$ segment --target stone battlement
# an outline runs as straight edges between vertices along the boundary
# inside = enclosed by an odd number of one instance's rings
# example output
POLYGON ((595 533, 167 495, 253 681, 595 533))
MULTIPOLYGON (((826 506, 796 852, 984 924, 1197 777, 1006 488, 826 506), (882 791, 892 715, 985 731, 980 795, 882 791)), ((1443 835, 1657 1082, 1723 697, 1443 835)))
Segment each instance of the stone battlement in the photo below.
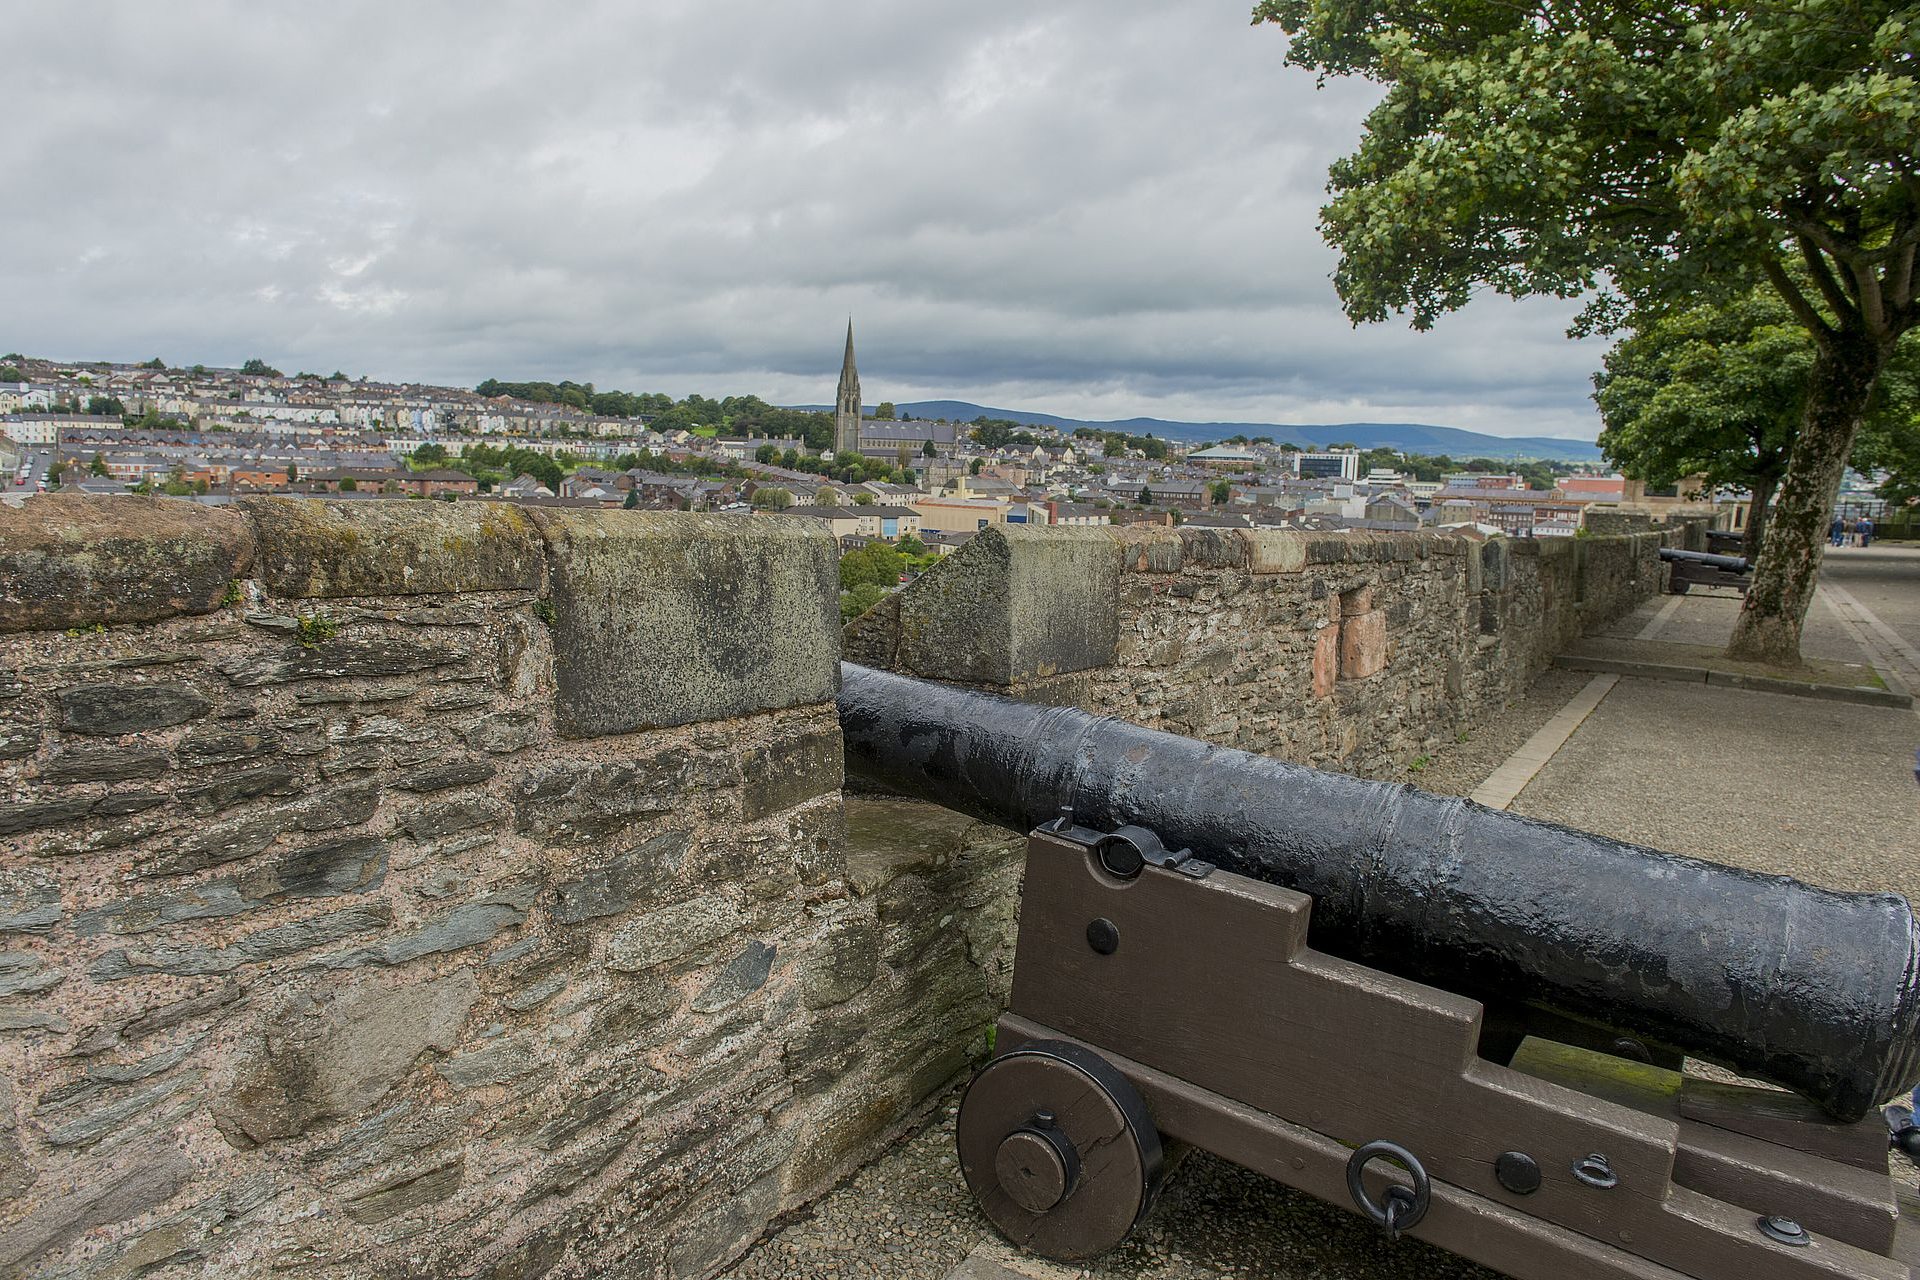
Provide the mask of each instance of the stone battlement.
MULTIPOLYGON (((155 499, 50 499, 0 511, 0 1274, 129 1275, 165 1265, 225 1275, 706 1276, 840 1176, 981 1055, 1010 980, 1018 841, 911 805, 845 797, 834 695, 840 651, 835 543, 807 521, 460 504, 247 500, 223 510, 155 499)), ((1660 584, 1656 534, 1529 545, 1434 535, 1334 538, 1252 532, 993 529, 846 630, 847 656, 938 678, 994 687, 1352 772, 1385 772, 1504 701, 1568 638, 1629 608, 1660 584)))

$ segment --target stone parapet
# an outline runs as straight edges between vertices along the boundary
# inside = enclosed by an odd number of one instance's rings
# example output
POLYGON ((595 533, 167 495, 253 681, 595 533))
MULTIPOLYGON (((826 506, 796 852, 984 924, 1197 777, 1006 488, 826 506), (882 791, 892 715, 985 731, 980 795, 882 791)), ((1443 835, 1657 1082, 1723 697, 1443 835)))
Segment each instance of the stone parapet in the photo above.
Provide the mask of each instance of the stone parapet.
POLYGON ((1532 541, 1439 532, 1325 534, 1275 530, 1112 527, 982 535, 847 628, 847 650, 857 660, 933 678, 998 688, 1032 700, 1071 705, 1195 737, 1350 773, 1389 777, 1505 704, 1572 638, 1629 610, 1659 586, 1658 534, 1532 541), (1067 660, 1021 661, 1012 655, 1061 652, 1047 641, 1062 628, 1086 628, 1088 618, 1115 620, 1114 642, 1078 643, 1067 660), (984 608, 982 599, 1017 581, 1017 608, 984 608), (1118 574, 1097 547, 1103 541, 1117 553, 1118 574))
POLYGON ((479 504, 250 501, 232 509, 118 498, 40 501, 0 516, 0 1275, 279 1275, 704 1276, 830 1182, 978 1053, 1006 990, 1017 867, 1003 835, 957 826, 849 858, 835 689, 838 630, 833 540, 800 521, 521 511, 479 504))

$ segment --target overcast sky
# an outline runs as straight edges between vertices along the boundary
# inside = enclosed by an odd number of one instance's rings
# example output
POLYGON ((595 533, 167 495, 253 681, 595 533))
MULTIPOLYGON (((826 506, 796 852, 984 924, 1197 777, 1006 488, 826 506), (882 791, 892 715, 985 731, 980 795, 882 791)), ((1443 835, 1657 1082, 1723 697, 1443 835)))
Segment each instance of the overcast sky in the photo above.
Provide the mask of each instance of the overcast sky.
POLYGON ((0 205, 0 349, 55 356, 233 364, 256 354, 283 368, 467 385, 486 377, 590 380, 603 387, 830 402, 847 318, 852 315, 867 402, 945 397, 1074 416, 1280 421, 1414 420, 1509 434, 1595 435, 1588 380, 1602 347, 1564 339, 1570 306, 1487 297, 1423 335, 1398 322, 1354 330, 1340 313, 1316 225, 1328 161, 1352 147, 1373 91, 1283 68, 1281 32, 1248 26, 1249 0, 978 0, 959 6, 840 0, 777 3, 295 4, 64 1, 8 7, 9 70, 0 80, 9 194, 0 205))

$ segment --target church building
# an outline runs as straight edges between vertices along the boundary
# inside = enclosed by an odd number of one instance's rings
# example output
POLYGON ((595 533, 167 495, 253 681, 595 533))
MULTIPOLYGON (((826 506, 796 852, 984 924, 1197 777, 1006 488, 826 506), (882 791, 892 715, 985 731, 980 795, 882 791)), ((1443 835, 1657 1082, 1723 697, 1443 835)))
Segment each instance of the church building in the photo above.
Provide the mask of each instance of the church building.
POLYGON ((834 420, 834 451, 837 459, 850 460, 859 456, 859 450, 862 413, 860 384, 855 362, 851 319, 849 319, 843 364, 838 384, 834 420))

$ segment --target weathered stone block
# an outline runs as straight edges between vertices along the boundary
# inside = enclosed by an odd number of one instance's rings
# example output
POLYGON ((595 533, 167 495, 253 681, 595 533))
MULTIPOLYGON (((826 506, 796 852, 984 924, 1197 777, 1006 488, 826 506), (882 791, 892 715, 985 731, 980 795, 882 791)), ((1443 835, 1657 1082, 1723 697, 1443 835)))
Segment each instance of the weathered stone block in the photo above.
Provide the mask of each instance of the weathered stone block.
POLYGON ((277 734, 265 731, 236 733, 202 730, 186 735, 177 746, 181 767, 194 768, 242 762, 273 754, 279 750, 280 739, 277 734))
POLYGON ((778 949, 756 939, 751 941, 725 965, 693 1000, 691 1006, 696 1012, 711 1013, 731 1006, 764 986, 771 972, 778 949))
POLYGON ((1246 536, 1248 531, 1207 527, 1180 527, 1176 531, 1183 548, 1182 562, 1195 568, 1229 569, 1246 569, 1249 565, 1249 542, 1246 536))
POLYGON ((865 914, 854 914, 837 921, 806 955, 798 967, 797 974, 802 1003, 809 1009, 824 1008, 849 999, 871 985, 877 973, 881 939, 879 925, 865 914))
POLYGON ((90 782, 110 782, 157 777, 169 767, 166 752, 151 747, 133 746, 123 748, 102 746, 74 746, 57 753, 40 770, 39 781, 52 784, 68 784, 90 782))
POLYGON ((277 959, 383 929, 392 923, 392 907, 382 900, 364 905, 319 915, 252 933, 224 947, 164 946, 141 950, 115 950, 103 954, 88 967, 88 976, 97 982, 117 981, 155 972, 182 976, 204 976, 230 973, 246 965, 277 959))
POLYGON ((0 804, 0 835, 13 835, 81 820, 92 811, 95 801, 89 797, 17 804, 0 804))
POLYGON ((1249 552, 1248 568, 1255 574, 1289 574, 1303 572, 1308 562, 1308 537, 1301 533, 1282 530, 1260 529, 1244 531, 1241 536, 1248 542, 1249 552))
POLYGON ((193 686, 183 683, 170 683, 90 685, 63 690, 59 695, 60 727, 69 732, 95 736, 130 734, 165 728, 203 717, 211 710, 212 703, 193 686))
POLYGON ((1388 631, 1386 613, 1380 610, 1347 615, 1344 611, 1340 629, 1339 664, 1341 679, 1362 679, 1375 675, 1386 667, 1388 655, 1388 631))
POLYGON ((495 776, 497 769, 492 763, 481 760, 458 760, 414 771, 395 781, 393 785, 398 789, 411 792, 426 793, 483 782, 495 776))
POLYGON ((838 682, 837 547, 827 530, 797 520, 641 512, 558 512, 535 512, 551 556, 557 720, 565 736, 586 737, 728 718, 831 700, 838 682))
POLYGON ((438 981, 391 987, 370 979, 345 988, 324 1005, 300 1000, 269 1019, 238 1072, 232 1088, 214 1107, 215 1123, 231 1145, 242 1148, 301 1133, 324 1119, 349 1117, 371 1106, 411 1072, 420 1056, 431 1048, 444 1052, 453 1048, 479 994, 473 971, 463 968, 438 981))
POLYGON ((844 746, 837 726, 823 731, 780 736, 747 752, 743 764, 742 819, 750 822, 796 806, 814 798, 840 790, 844 780, 844 746))
POLYGON ((623 928, 609 940, 606 956, 606 967, 621 972, 638 972, 661 965, 735 933, 744 924, 739 905, 731 898, 719 894, 694 899, 653 913, 623 928))
POLYGON ((1329 697, 1336 687, 1339 671, 1340 628, 1337 623, 1328 625, 1316 632, 1311 666, 1312 682, 1312 694, 1316 699, 1329 697))
POLYGON ((247 576, 255 553, 252 529, 239 514, 160 498, 94 498, 50 494, 24 507, 0 507, 0 632, 63 629, 100 623, 150 622, 183 614, 206 614, 219 608, 235 579, 247 576))
POLYGON ((71 1194, 44 1196, 29 1213, 0 1234, 0 1271, 30 1273, 24 1265, 47 1251, 91 1229, 127 1220, 169 1200, 185 1185, 194 1172, 190 1158, 170 1144, 162 1143, 134 1151, 124 1149, 68 1171, 64 1181, 74 1189, 71 1194))
POLYGON ((451 800, 425 806, 400 818, 400 828, 417 840, 434 839, 460 831, 492 824, 506 818, 508 811, 504 805, 485 797, 471 797, 451 800))
POLYGON ((57 881, 47 872, 32 868, 0 869, 0 932, 44 932, 63 919, 61 892, 57 881))
POLYGON ((1108 526, 1101 531, 1121 549, 1122 572, 1129 573, 1171 574, 1180 572, 1183 564, 1183 542, 1178 531, 1156 526, 1137 526, 1108 526))
POLYGON ((531 770, 522 778, 514 796, 517 831, 544 839, 571 844, 595 842, 631 826, 636 819, 673 812, 682 806, 687 793, 696 778, 705 786, 734 781, 730 765, 724 778, 684 749, 673 748, 638 760, 584 764, 565 762, 531 770))
POLYGON ((245 800, 265 795, 287 795, 298 789, 298 779, 292 770, 283 765, 275 764, 222 776, 193 786, 178 789, 176 795, 182 805, 191 812, 202 815, 212 814, 231 807, 245 800))
POLYGON ((693 833, 685 828, 659 833, 633 850, 618 855, 605 865, 589 869, 577 877, 558 882, 550 914, 557 924, 577 924, 586 920, 622 913, 665 892, 690 847, 693 833))
POLYGON ((397 638, 363 640, 335 638, 309 648, 295 645, 278 654, 242 657, 222 664, 218 670, 237 686, 252 687, 303 680, 349 677, 403 675, 450 665, 466 660, 467 650, 456 645, 426 643, 397 638))
POLYGON ((462 1157, 450 1164, 423 1172, 409 1170, 387 1178, 368 1190, 347 1200, 345 1210, 348 1217, 363 1225, 380 1223, 400 1214, 446 1199, 457 1191, 464 1181, 465 1163, 462 1157))
POLYGON ((994 526, 984 530, 901 592, 893 657, 899 670, 937 679, 1001 685, 1112 665, 1118 649, 1122 547, 1098 528, 994 526))
POLYGON ((458 906, 436 916, 419 927, 391 938, 376 946, 324 958, 319 963, 326 968, 349 969, 375 964, 393 966, 431 954, 455 951, 487 942, 502 932, 522 924, 536 892, 532 886, 516 886, 458 906))
POLYGON ((324 501, 262 497, 244 499, 238 504, 254 524, 258 539, 257 573, 274 596, 291 599, 539 589, 545 563, 538 534, 522 509, 512 504, 324 501))

